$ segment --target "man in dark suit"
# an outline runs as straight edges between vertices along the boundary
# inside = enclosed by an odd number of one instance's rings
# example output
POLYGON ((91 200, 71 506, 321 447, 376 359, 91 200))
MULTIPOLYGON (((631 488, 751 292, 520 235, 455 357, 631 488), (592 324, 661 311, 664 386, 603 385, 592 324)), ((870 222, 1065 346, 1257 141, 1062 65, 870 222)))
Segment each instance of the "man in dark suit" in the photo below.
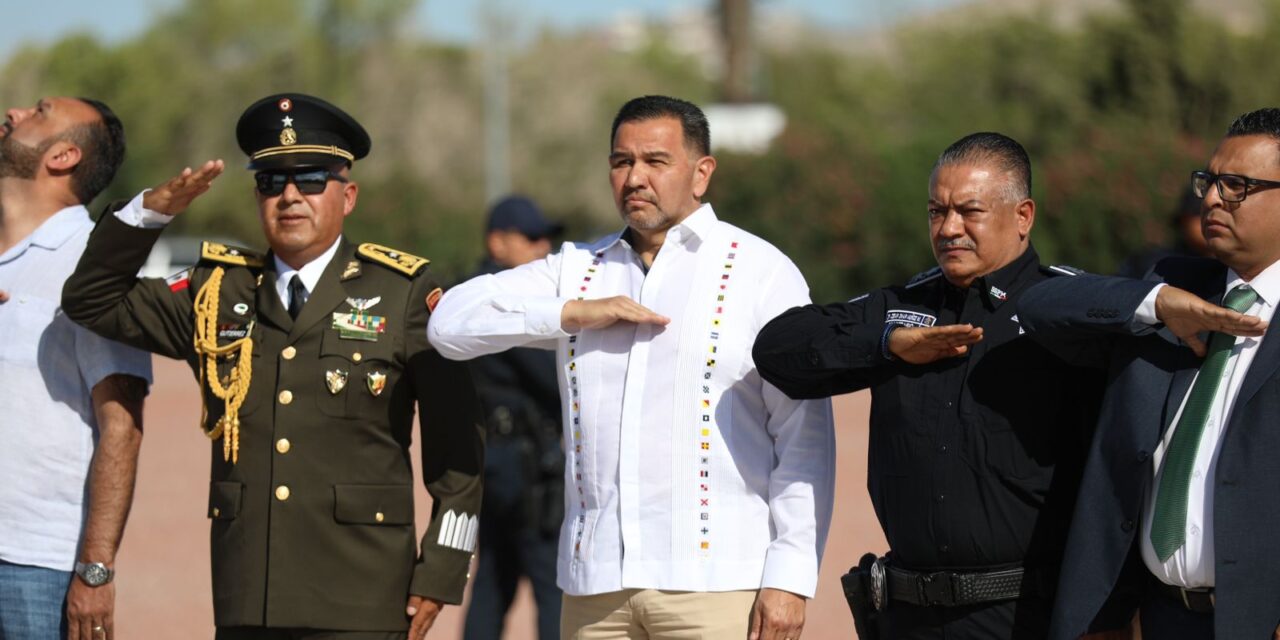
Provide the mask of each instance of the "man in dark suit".
POLYGON ((1028 291, 1017 306, 1025 328, 1038 340, 1072 362, 1107 367, 1110 383, 1074 517, 1058 592, 1051 638, 1075 638, 1084 633, 1124 627, 1139 606, 1144 639, 1187 638, 1280 638, 1280 577, 1274 547, 1280 521, 1276 490, 1280 487, 1280 432, 1274 427, 1280 406, 1280 338, 1266 331, 1280 297, 1280 128, 1280 109, 1262 109, 1238 117, 1214 152, 1206 170, 1192 173, 1192 187, 1202 200, 1202 227, 1213 258, 1173 258, 1160 262, 1147 280, 1086 276, 1044 282, 1028 291))
POLYGON ((237 138, 255 173, 259 217, 271 252, 266 255, 206 242, 200 263, 165 280, 135 278, 164 226, 202 192, 223 169, 219 160, 182 174, 102 217, 64 291, 63 308, 71 319, 107 337, 190 363, 204 394, 203 428, 213 441, 209 503, 216 638, 373 640, 424 636, 443 604, 461 602, 478 527, 483 449, 475 391, 465 367, 443 359, 428 345, 425 326, 440 292, 425 275, 428 260, 378 245, 349 242, 342 233, 343 221, 354 209, 359 188, 350 178, 352 162, 368 154, 370 138, 353 118, 329 103, 299 93, 266 97, 248 108, 237 125, 237 138), (420 411, 424 481, 435 502, 420 554, 415 547, 413 477, 409 455, 415 403, 420 411))

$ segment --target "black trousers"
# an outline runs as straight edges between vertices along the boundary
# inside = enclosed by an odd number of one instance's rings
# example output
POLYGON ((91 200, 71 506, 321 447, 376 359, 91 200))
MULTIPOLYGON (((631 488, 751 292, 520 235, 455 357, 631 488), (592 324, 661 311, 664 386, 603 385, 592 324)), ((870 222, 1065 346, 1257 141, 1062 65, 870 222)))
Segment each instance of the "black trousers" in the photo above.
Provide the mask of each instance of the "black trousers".
POLYGON ((342 631, 290 628, 244 627, 217 627, 215 640, 406 640, 408 631, 342 631))
POLYGON ((1140 610, 1140 621, 1143 640, 1212 640, 1214 636, 1214 614, 1190 611, 1154 589, 1148 589, 1144 595, 1140 610))
POLYGON ((472 596, 465 620, 464 640, 500 640, 506 615, 514 599, 520 576, 530 579, 537 610, 537 626, 539 640, 558 640, 561 602, 561 591, 556 584, 557 537, 544 535, 533 523, 529 523, 523 498, 526 494, 523 456, 519 444, 514 441, 494 438, 486 446, 485 485, 478 545, 478 566, 473 579, 472 596))
POLYGON ((919 606, 895 600, 879 615, 878 626, 881 640, 1041 640, 1048 635, 1050 606, 1044 599, 1024 597, 1018 600, 952 607, 930 606, 919 606))

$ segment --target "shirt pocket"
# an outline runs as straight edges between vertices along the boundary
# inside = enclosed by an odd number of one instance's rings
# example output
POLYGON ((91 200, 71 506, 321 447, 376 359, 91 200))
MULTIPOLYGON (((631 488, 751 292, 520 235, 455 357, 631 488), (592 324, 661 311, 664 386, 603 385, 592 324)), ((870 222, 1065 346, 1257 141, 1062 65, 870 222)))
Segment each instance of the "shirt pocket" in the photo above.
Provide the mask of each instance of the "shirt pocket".
POLYGON ((335 498, 334 517, 337 522, 343 524, 394 526, 409 525, 413 523, 413 489, 411 485, 371 485, 339 484, 334 486, 335 498))
POLYGON ((396 351, 392 336, 382 333, 378 341, 342 339, 337 331, 329 330, 323 335, 320 350, 321 384, 323 389, 315 394, 320 412, 333 417, 358 417, 362 419, 372 419, 389 411, 390 399, 402 373, 402 365, 395 359, 396 351))

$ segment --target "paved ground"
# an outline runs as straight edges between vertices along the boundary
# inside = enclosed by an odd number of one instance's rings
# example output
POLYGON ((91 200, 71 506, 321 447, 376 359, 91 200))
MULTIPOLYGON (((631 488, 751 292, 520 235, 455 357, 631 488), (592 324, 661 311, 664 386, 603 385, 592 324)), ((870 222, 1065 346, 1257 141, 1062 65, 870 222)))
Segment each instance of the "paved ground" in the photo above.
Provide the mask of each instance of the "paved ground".
MULTIPOLYGON (((186 364, 161 358, 155 358, 156 381, 146 407, 144 440, 136 498, 118 563, 117 633, 120 638, 204 639, 213 635, 206 511, 210 444, 197 428, 199 402, 195 383, 186 364)), ((866 550, 884 551, 885 542, 874 519, 865 487, 865 474, 869 396, 862 393, 836 399, 838 469, 835 514, 816 598, 809 604, 805 638, 823 640, 853 637, 852 622, 839 588, 838 576, 866 550)), ((509 615, 506 640, 535 640, 531 599, 523 587, 516 606, 509 615)), ((450 640, 461 638, 462 607, 448 607, 428 638, 450 640)), ((419 532, 423 527, 429 498, 419 485, 419 532)))

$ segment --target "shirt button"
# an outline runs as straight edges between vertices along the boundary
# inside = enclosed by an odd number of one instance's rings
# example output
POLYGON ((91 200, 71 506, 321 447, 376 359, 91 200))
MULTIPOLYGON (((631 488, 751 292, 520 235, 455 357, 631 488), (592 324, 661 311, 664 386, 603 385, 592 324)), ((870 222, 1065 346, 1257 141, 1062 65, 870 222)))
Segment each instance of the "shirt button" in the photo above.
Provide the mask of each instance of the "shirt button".
POLYGON ((288 453, 291 448, 291 442, 286 438, 281 438, 276 442, 275 447, 278 453, 283 454, 288 453))
POLYGON ((220 509, 216 507, 214 507, 211 512, 212 516, 216 518, 220 515, 220 509))
POLYGON ((1144 450, 1140 450, 1137 455, 1137 460, 1140 462, 1144 462, 1149 458, 1149 453, 1144 450))
POLYGON ((1127 520, 1122 523, 1121 527, 1123 531, 1128 532, 1134 528, 1134 524, 1133 520, 1127 520))
POLYGON ((1195 525, 1191 525, 1189 529, 1189 534, 1192 536, 1197 536, 1201 533, 1199 527, 1195 525))
POLYGON ((384 513, 379 511, 375 513, 375 521, 380 523, 384 521, 385 517, 384 513))
POLYGON ((352 360, 355 362, 360 362, 362 359, 362 354, 359 352, 354 352, 352 355, 352 360))
POLYGON ((939 452, 943 453, 947 452, 948 448, 946 444, 941 444, 939 447, 939 452))
POLYGON ((281 353, 282 357, 286 360, 292 360, 296 355, 297 351, 295 347, 291 346, 287 346, 287 347, 283 349, 281 353))
POLYGON ((945 494, 938 494, 935 499, 939 502, 941 502, 945 500, 945 494))
POLYGON ((947 408, 951 408, 953 406, 953 402, 952 401, 948 401, 944 404, 947 408))
POLYGON ((293 399, 293 395, 291 391, 287 390, 282 390, 278 395, 278 401, 283 405, 287 405, 291 403, 293 399))
POLYGON ((943 544, 939 546, 939 551, 943 553, 948 553, 949 551, 949 545, 945 544, 943 544))
POLYGON ((1192 477, 1197 479, 1201 477, 1201 471, 1197 469, 1197 470, 1193 471, 1192 477))
POLYGON ((276 488, 275 493, 276 500, 282 501, 286 501, 290 497, 291 493, 289 487, 285 485, 281 485, 276 488))

